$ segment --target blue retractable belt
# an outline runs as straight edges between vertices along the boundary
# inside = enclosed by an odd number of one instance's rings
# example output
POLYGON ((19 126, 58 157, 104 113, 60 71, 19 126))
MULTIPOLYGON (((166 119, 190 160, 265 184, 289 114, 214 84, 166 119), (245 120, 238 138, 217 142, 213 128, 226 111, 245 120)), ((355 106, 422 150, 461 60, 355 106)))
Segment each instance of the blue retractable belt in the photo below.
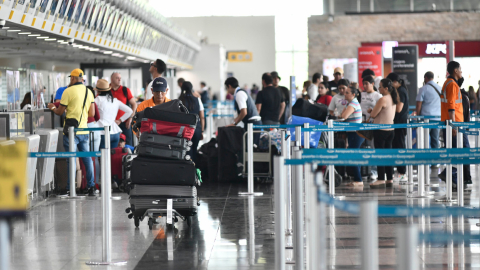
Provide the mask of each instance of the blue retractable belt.
POLYGON ((62 158, 81 157, 99 157, 101 156, 101 152, 97 151, 95 152, 46 152, 28 153, 28 156, 32 158, 62 158))

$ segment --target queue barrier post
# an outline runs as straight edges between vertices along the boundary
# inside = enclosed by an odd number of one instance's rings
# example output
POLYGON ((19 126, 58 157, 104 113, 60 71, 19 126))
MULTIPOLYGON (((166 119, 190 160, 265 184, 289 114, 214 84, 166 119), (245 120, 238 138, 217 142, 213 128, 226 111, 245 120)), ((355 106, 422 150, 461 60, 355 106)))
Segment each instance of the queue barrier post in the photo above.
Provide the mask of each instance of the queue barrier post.
MULTIPOLYGON (((440 185, 438 184, 432 184, 431 181, 431 172, 430 170, 432 166, 436 166, 436 164, 432 164, 430 165, 426 165, 424 169, 425 173, 424 172, 425 180, 425 186, 428 187, 437 187, 440 185)), ((430 149, 430 130, 427 125, 424 129, 424 148, 426 149, 430 149)), ((430 119, 425 118, 424 121, 427 124, 429 124, 430 119)), ((434 191, 426 191, 427 194, 433 194, 436 192, 434 191)))
MULTIPOLYGON (((309 149, 310 147, 310 132, 306 131, 304 133, 304 149, 309 149)), ((309 123, 304 123, 304 128, 309 128, 309 123)))
MULTIPOLYGON (((438 202, 445 202, 449 203, 454 202, 457 200, 453 198, 452 189, 452 164, 447 164, 446 167, 446 193, 445 197, 435 200, 438 202)), ((452 129, 451 120, 446 120, 446 135, 445 142, 447 150, 452 148, 452 129)))
MULTIPOLYGON (((76 157, 70 157, 68 166, 69 168, 68 172, 69 174, 69 195, 61 196, 59 196, 59 198, 66 199, 83 199, 86 197, 84 196, 77 196, 76 191, 76 157)), ((75 135, 75 128, 72 126, 68 128, 69 149, 68 152, 76 152, 75 135)))
POLYGON ((210 111, 207 118, 207 126, 208 136, 209 142, 213 136, 213 113, 214 112, 210 111))
POLYGON ((1 220, 0 218, 0 269, 2 269, 9 270, 10 268, 11 250, 10 235, 10 229, 9 222, 6 218, 2 218, 1 220))
MULTIPOLYGON (((458 205, 460 206, 464 206, 464 181, 463 183, 464 175, 463 164, 457 164, 457 187, 458 205)), ((459 149, 463 148, 463 135, 460 131, 460 128, 457 128, 456 144, 459 149)))
MULTIPOLYGON (((399 183, 402 184, 413 185, 413 166, 411 165, 409 165, 405 168, 407 168, 407 183, 399 183)), ((407 149, 413 149, 413 143, 412 128, 407 128, 407 149)), ((411 120, 407 119, 407 123, 410 123, 410 121, 411 120)), ((406 193, 408 197, 408 189, 406 193)), ((418 137, 418 134, 417 135, 418 137)))
POLYGON ((318 198, 318 191, 324 192, 323 176, 322 172, 316 171, 315 174, 315 187, 316 185, 315 194, 315 204, 316 208, 314 214, 316 217, 316 227, 318 228, 315 232, 315 250, 317 254, 316 259, 315 265, 317 265, 316 269, 321 270, 327 270, 327 251, 326 247, 327 243, 327 230, 326 223, 327 225, 326 215, 326 211, 325 206, 318 198))
POLYGON ((378 243, 378 201, 365 201, 360 204, 360 235, 361 269, 364 270, 379 270, 378 243))
POLYGON ((307 263, 307 270, 312 270, 318 265, 316 260, 318 250, 316 250, 316 245, 318 241, 317 235, 318 227, 316 223, 317 218, 315 209, 317 204, 317 188, 315 184, 314 174, 313 172, 314 164, 307 164, 304 166, 305 180, 306 212, 309 215, 305 215, 306 231, 307 263))
MULTIPOLYGON (((293 195, 294 195, 293 206, 293 210, 294 222, 293 226, 294 250, 295 270, 304 270, 304 228, 304 219, 303 188, 303 165, 298 165, 293 167, 294 176, 293 174, 294 186, 293 195)), ((295 159, 301 159, 302 153, 300 146, 293 146, 293 155, 295 159)))
POLYGON ((412 224, 402 224, 397 226, 397 245, 398 249, 397 262, 397 270, 419 270, 419 262, 417 253, 418 235, 418 229, 416 225, 412 224))
POLYGON ((243 196, 251 196, 249 195, 258 196, 263 196, 263 192, 254 192, 254 174, 253 155, 254 157, 253 150, 253 123, 248 123, 247 126, 247 152, 248 180, 248 191, 246 192, 239 192, 238 195, 243 196))
POLYGON ((295 136, 296 146, 297 146, 301 148, 302 147, 301 140, 301 128, 303 127, 299 126, 296 126, 295 128, 295 132, 296 138, 295 136))
MULTIPOLYGON (((431 198, 432 196, 428 194, 426 194, 425 189, 425 166, 428 170, 429 165, 418 165, 417 174, 418 172, 418 186, 417 193, 415 194, 407 195, 408 197, 413 198, 431 198)), ((424 147, 424 132, 423 127, 419 126, 421 127, 417 127, 417 149, 423 149, 424 147)))
POLYGON ((285 270, 286 259, 285 258, 285 227, 284 223, 285 217, 285 206, 284 202, 285 198, 285 173, 284 156, 274 156, 274 179, 275 201, 275 269, 281 270, 285 270))
MULTIPOLYGON (((329 184, 329 192, 331 196, 335 196, 335 172, 334 165, 328 165, 329 179, 328 178, 329 184)), ((330 149, 334 149, 334 132, 332 131, 328 131, 328 148, 330 149)), ((333 120, 329 119, 328 122, 328 126, 329 128, 333 128, 333 120)))
MULTIPOLYGON (((285 205, 286 211, 286 229, 285 234, 288 235, 292 235, 292 220, 291 203, 292 205, 291 180, 289 166, 290 165, 286 165, 286 189, 285 187, 286 195, 285 193, 286 198, 285 202, 286 206, 285 205)), ((290 159, 289 149, 289 145, 286 130, 283 129, 279 132, 281 132, 281 153, 285 160, 286 159, 290 159)))

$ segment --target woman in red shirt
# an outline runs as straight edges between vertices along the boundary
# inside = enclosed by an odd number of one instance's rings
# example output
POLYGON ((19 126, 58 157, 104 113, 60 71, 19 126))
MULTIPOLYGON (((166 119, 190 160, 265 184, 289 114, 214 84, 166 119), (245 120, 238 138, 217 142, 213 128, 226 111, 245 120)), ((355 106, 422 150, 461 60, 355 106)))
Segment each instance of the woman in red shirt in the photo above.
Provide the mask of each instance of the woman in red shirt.
POLYGON ((316 99, 316 103, 320 103, 325 105, 328 107, 332 99, 332 96, 328 95, 327 96, 328 87, 328 83, 326 82, 320 82, 319 86, 318 87, 318 92, 319 94, 316 99))

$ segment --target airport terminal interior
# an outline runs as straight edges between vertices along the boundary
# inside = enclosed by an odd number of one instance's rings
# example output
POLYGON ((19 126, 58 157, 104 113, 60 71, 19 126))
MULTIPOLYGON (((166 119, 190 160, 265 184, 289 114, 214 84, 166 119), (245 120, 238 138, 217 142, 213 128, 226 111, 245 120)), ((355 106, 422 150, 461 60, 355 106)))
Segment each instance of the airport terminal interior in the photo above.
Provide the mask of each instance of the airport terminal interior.
POLYGON ((222 269, 323 270, 328 269, 397 270, 442 269, 480 269, 480 30, 480 2, 476 0, 303 0, 292 3, 247 0, 236 5, 217 0, 163 2, 156 0, 2 0, 0 6, 0 270, 33 269, 222 269))

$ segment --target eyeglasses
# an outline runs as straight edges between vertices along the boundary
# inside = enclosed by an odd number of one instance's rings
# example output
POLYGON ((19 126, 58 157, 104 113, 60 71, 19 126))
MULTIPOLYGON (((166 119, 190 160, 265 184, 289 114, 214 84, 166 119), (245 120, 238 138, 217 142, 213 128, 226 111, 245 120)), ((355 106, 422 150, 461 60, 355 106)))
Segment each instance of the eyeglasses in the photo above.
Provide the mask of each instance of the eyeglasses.
POLYGON ((157 67, 154 63, 153 61, 152 63, 151 61, 150 66, 157 67))

